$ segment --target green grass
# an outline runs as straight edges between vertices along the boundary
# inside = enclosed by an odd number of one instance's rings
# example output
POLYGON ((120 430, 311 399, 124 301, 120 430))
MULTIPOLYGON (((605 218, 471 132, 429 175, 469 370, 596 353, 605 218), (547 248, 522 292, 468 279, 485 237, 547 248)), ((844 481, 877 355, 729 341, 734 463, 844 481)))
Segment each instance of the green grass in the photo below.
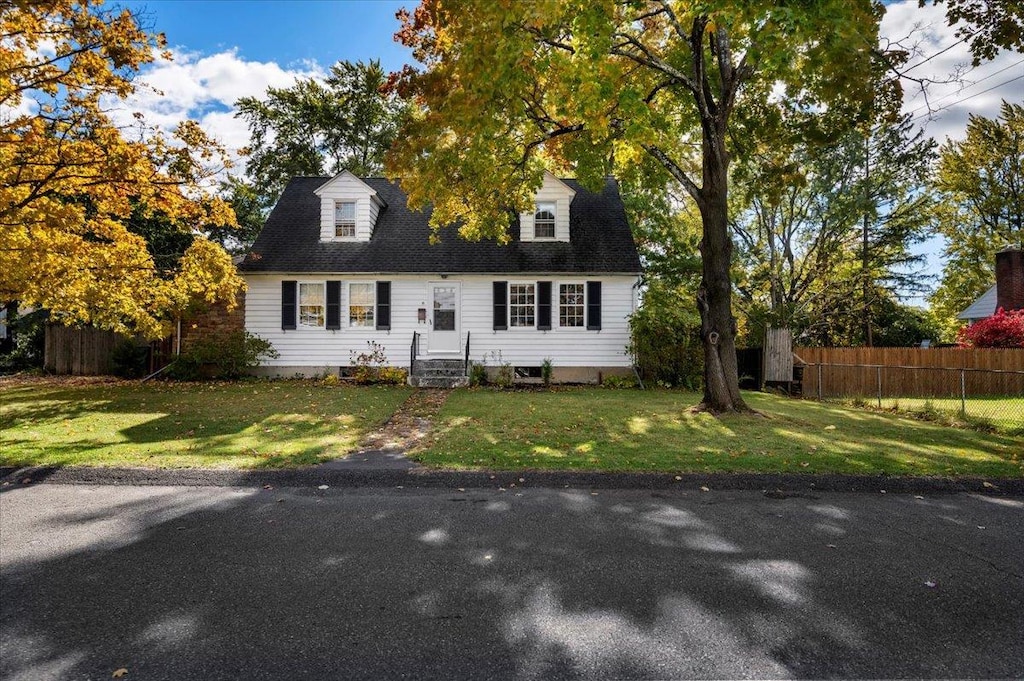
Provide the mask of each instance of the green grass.
POLYGON ((997 477, 1023 477, 1024 438, 959 429, 890 414, 756 393, 745 393, 745 400, 762 415, 731 415, 720 419, 687 411, 700 400, 696 394, 668 391, 605 390, 596 388, 538 392, 456 391, 442 409, 432 442, 415 457, 424 464, 465 469, 543 469, 676 472, 761 472, 938 475, 997 477))
POLYGON ((0 466, 53 465, 152 467, 274 468, 314 464, 324 459, 341 456, 355 446, 364 434, 384 422, 410 393, 403 387, 328 387, 301 381, 209 383, 120 382, 77 386, 45 381, 0 384, 0 466))
MULTIPOLYGON (((1024 397, 978 397, 965 399, 963 406, 966 419, 961 418, 961 402, 959 398, 931 398, 883 397, 881 401, 882 408, 903 412, 928 415, 937 414, 946 415, 951 422, 964 420, 966 425, 983 427, 1006 434, 1024 435, 1024 397)), ((868 407, 877 406, 877 399, 861 398, 868 407)))

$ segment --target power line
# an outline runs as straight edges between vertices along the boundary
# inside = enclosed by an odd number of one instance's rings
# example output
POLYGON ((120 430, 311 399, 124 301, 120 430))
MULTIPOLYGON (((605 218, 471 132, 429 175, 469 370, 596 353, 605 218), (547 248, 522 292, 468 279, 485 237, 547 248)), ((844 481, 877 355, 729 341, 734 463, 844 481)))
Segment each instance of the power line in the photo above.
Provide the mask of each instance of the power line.
POLYGON ((991 91, 1018 80, 1024 79, 1024 74, 1014 77, 980 92, 962 98, 942 107, 937 108, 930 111, 926 114, 916 117, 909 121, 912 122, 929 117, 939 112, 947 109, 991 91))
POLYGON ((954 48, 958 45, 965 43, 976 35, 981 32, 980 28, 972 33, 958 40, 952 44, 917 63, 904 69, 901 73, 905 74, 912 70, 917 68, 922 65, 943 54, 954 48))
MULTIPOLYGON (((926 103, 908 112, 908 114, 912 115, 917 112, 930 107, 932 105, 945 100, 962 93, 964 90, 968 90, 1004 72, 1020 65, 1024 63, 1024 58, 1016 62, 998 70, 966 86, 958 92, 954 92, 943 96, 931 103, 926 103)), ((973 67, 968 73, 973 70, 979 67, 973 67)))

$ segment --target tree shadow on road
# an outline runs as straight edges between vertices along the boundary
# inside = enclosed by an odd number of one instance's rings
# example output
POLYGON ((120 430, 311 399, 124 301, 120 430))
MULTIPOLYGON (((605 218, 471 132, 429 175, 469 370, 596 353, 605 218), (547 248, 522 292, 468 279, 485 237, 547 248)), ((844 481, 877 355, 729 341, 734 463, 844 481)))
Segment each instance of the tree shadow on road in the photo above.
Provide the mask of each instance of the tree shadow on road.
POLYGON ((1020 676, 1024 668, 1005 654, 1020 643, 1020 547, 1002 547, 987 562, 969 557, 977 527, 1021 522, 1021 503, 1000 506, 966 496, 921 500, 889 497, 876 508, 844 503, 844 497, 772 500, 749 493, 604 492, 539 490, 509 491, 129 488, 114 496, 100 488, 48 485, 5 493, 0 673, 4 679, 105 678, 122 666, 135 678, 492 678, 893 677, 1020 676))

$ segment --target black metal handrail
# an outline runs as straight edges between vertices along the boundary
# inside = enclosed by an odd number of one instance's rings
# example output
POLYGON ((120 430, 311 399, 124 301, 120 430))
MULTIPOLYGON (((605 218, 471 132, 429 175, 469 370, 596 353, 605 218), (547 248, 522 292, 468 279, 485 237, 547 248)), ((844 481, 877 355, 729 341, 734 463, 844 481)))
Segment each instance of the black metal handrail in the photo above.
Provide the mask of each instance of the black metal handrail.
POLYGON ((469 367, 470 345, 470 331, 467 331, 467 337, 465 349, 464 371, 464 375, 469 376, 469 367))
POLYGON ((418 353, 419 336, 419 332, 414 331, 410 348, 410 362, 409 375, 412 376, 414 372, 415 359, 418 353))

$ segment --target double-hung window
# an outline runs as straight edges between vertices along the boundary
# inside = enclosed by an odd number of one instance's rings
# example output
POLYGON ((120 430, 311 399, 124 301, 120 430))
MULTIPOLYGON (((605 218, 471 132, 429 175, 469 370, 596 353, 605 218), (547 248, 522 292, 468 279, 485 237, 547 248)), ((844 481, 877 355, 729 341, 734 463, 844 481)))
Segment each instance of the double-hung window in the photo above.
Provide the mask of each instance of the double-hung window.
POLYGON ((374 327, 375 285, 371 283, 349 283, 349 327, 374 327))
POLYGON ((585 283, 564 283, 559 285, 559 327, 585 327, 585 283))
POLYGON ((298 288, 298 301, 299 305, 298 326, 306 328, 325 328, 325 284, 320 282, 312 283, 300 282, 298 288))
POLYGON ((337 201, 335 204, 335 237, 344 238, 355 238, 356 234, 356 203, 353 201, 337 201))
POLYGON ((509 284, 509 327, 534 327, 536 323, 536 299, 535 284, 531 283, 525 284, 509 284))
POLYGON ((534 238, 555 238, 555 226, 556 204, 553 202, 541 202, 536 204, 536 209, 534 217, 534 238))

